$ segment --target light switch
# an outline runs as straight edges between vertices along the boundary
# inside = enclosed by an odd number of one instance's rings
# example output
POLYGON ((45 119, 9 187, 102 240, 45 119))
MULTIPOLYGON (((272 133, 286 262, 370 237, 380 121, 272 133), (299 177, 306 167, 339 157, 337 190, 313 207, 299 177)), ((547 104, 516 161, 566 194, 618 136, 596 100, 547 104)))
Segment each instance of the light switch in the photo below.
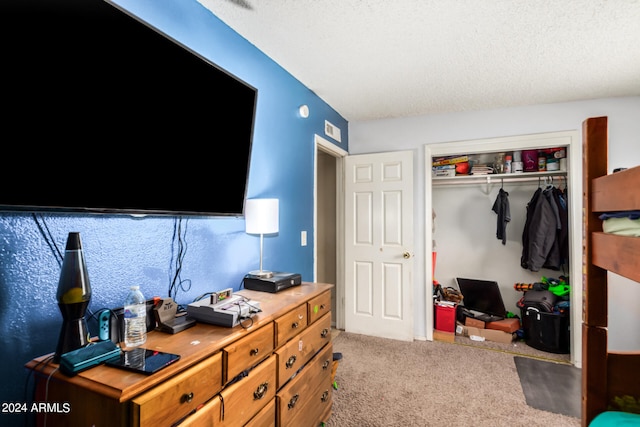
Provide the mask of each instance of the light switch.
POLYGON ((307 244, 307 232, 305 231, 301 231, 301 246, 306 246, 307 244))

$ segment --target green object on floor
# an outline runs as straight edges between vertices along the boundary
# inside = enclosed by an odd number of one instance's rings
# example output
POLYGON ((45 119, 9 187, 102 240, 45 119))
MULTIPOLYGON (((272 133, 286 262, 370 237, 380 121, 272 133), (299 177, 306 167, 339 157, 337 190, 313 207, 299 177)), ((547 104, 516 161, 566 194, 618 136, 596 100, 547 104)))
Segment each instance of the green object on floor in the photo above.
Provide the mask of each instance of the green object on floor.
POLYGON ((336 381, 334 381, 333 384, 333 388, 336 390, 338 390, 338 386, 336 381))

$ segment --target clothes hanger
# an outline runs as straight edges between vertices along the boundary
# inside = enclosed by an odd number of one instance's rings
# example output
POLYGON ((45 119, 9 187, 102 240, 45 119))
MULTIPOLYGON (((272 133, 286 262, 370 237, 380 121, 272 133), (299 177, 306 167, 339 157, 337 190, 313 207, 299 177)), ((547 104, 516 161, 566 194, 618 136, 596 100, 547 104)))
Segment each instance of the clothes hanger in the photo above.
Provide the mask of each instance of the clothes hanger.
POLYGON ((551 176, 547 177, 545 177, 545 191, 547 191, 553 189, 553 177, 551 176))

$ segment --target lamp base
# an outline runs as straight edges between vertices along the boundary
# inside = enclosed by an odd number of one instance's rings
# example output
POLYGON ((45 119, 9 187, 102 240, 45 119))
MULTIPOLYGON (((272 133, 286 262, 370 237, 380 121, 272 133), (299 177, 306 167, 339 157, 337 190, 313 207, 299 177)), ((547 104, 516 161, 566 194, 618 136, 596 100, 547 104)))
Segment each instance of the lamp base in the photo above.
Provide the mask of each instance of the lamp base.
POLYGON ((264 278, 269 278, 273 277, 273 272, 269 271, 259 270, 253 270, 255 271, 251 271, 247 274, 257 277, 264 278))
POLYGON ((86 346, 89 342, 89 335, 86 320, 83 316, 83 318, 68 320, 64 320, 60 333, 59 339, 53 361, 56 363, 60 363, 60 356, 65 353, 86 346))

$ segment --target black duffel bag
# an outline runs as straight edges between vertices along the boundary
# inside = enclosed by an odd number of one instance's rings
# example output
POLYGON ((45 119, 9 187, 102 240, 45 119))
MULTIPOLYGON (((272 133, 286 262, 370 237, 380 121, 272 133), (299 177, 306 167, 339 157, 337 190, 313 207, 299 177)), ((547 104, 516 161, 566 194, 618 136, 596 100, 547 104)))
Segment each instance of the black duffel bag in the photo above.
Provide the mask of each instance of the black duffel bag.
POLYGON ((553 312, 553 307, 555 306, 558 299, 558 296, 548 290, 530 290, 525 292, 523 297, 521 301, 522 305, 521 308, 525 309, 530 307, 535 308, 540 312, 547 313, 553 312))

